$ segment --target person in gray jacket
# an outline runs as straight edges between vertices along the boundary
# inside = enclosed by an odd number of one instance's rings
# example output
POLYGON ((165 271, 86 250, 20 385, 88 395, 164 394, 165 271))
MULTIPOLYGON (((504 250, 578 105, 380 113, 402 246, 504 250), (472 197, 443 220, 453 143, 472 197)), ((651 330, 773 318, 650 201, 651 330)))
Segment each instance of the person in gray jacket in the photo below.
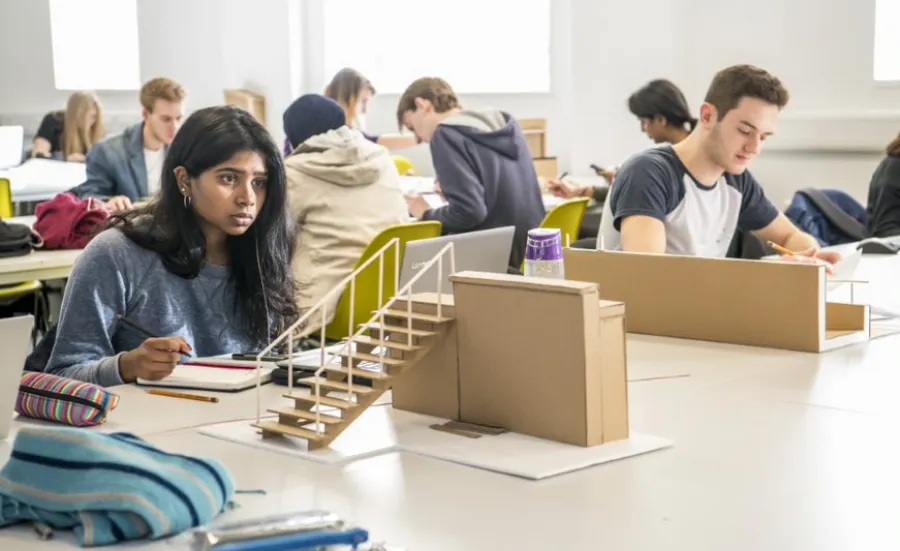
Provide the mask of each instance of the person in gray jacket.
POLYGON ((95 145, 88 154, 86 160, 86 181, 69 191, 80 198, 93 198, 105 201, 106 207, 113 213, 130 209, 133 203, 156 193, 160 187, 161 172, 167 147, 171 144, 183 118, 184 110, 185 91, 178 83, 166 78, 157 78, 145 83, 140 92, 140 100, 142 107, 142 122, 126 128, 122 133, 108 138, 95 145))
POLYGON ((464 110, 451 86, 440 78, 426 77, 413 82, 402 95, 397 110, 398 124, 411 130, 420 141, 429 143, 437 180, 447 205, 430 209, 425 199, 418 195, 406 196, 410 215, 420 219, 441 221, 444 234, 466 232, 515 225, 515 235, 509 260, 510 272, 519 273, 524 259, 528 230, 539 227, 546 213, 535 168, 523 132, 510 114, 497 110, 464 110))

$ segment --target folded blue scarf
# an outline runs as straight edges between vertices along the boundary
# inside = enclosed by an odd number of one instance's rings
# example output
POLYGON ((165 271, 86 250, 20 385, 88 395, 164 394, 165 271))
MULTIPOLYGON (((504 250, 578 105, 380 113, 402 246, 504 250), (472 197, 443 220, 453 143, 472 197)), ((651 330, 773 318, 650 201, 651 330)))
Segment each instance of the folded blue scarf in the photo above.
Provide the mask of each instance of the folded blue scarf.
POLYGON ((106 545, 129 540, 162 537, 177 534, 210 521, 223 511, 234 495, 234 485, 229 473, 217 461, 165 453, 134 435, 123 433, 106 434, 74 428, 56 429, 24 427, 17 432, 9 461, 0 471, 0 526, 25 521, 37 521, 55 529, 72 529, 83 547, 106 545))

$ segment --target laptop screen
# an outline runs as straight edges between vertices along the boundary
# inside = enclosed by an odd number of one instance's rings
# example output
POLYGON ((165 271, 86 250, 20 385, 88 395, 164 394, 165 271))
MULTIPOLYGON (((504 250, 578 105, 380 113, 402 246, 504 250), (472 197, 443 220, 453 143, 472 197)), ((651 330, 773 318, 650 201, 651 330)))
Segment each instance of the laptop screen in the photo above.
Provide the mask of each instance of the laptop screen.
POLYGON ((20 165, 24 151, 24 128, 21 126, 0 126, 0 171, 20 165))

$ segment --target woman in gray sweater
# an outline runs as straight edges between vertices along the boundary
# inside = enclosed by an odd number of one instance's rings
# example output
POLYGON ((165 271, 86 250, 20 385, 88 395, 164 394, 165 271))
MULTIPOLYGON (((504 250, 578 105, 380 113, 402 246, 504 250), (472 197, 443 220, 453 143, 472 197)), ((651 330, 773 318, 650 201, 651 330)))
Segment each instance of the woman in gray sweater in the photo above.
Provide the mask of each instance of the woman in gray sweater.
POLYGON ((184 355, 207 356, 258 350, 296 319, 293 281, 290 270, 294 231, 286 210, 286 184, 280 152, 265 128, 244 111, 233 107, 211 107, 194 112, 178 132, 167 153, 162 173, 160 194, 148 206, 118 214, 80 255, 69 279, 51 353, 44 371, 107 386, 131 382, 140 379, 158 380, 168 376, 184 355), (150 336, 134 328, 142 327, 150 336))

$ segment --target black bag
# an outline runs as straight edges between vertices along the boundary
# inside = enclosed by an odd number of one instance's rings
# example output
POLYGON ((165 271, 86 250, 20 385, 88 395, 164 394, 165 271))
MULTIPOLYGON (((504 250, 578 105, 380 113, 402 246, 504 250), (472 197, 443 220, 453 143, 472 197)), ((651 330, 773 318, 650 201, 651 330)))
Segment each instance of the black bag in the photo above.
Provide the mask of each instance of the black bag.
POLYGON ((30 254, 34 248, 38 248, 42 245, 42 241, 38 234, 26 225, 20 224, 9 224, 0 220, 0 258, 23 256, 30 254))

